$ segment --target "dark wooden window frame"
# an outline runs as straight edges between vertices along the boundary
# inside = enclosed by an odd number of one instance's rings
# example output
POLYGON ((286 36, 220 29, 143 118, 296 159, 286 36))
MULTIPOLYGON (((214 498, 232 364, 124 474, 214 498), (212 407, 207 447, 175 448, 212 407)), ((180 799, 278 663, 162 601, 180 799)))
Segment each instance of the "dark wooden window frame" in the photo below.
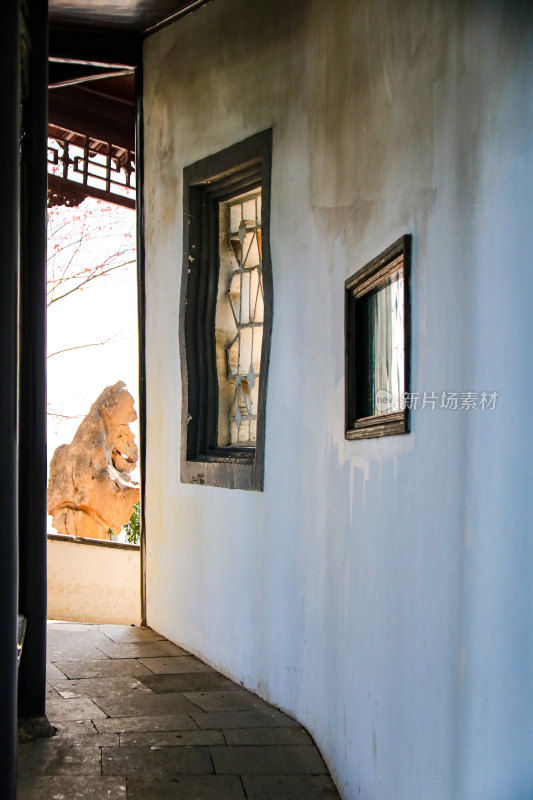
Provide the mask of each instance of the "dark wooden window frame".
POLYGON ((404 235, 382 253, 345 281, 345 438, 350 440, 371 438, 408 433, 410 421, 408 404, 402 410, 363 417, 359 412, 363 388, 361 384, 363 380, 358 373, 357 308, 359 299, 363 297, 369 292, 385 285, 390 278, 399 271, 403 271, 404 283, 404 392, 408 395, 410 388, 410 348, 411 344, 410 301, 411 235, 404 235))
POLYGON ((182 384, 181 482, 228 488, 262 491, 264 478, 265 420, 267 380, 273 309, 273 292, 269 237, 270 217, 270 187, 272 131, 266 130, 185 168, 183 192, 184 203, 183 256, 180 307, 180 349, 182 384), (257 426, 257 439, 255 448, 217 447, 218 384, 215 349, 215 321, 219 266, 218 235, 219 203, 260 187, 262 192, 262 266, 264 297, 264 323, 262 344, 257 426))

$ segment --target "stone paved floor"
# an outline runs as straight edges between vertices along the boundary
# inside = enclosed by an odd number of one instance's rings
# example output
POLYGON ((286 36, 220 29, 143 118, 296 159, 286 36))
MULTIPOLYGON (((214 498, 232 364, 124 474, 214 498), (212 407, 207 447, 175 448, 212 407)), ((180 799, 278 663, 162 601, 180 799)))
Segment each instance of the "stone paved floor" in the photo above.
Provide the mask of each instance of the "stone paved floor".
POLYGON ((66 800, 73 798, 119 800, 332 800, 339 797, 321 757, 306 731, 297 723, 148 628, 55 622, 48 625, 47 715, 58 733, 52 738, 19 745, 18 768, 18 800, 66 800))

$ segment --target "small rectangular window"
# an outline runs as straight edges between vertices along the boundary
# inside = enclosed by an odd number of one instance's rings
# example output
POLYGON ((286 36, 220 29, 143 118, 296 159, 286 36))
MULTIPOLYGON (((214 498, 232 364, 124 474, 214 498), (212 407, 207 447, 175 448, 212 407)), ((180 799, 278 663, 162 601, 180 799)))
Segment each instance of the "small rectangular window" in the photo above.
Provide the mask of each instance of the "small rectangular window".
POLYGON ((183 388, 181 474, 183 482, 231 488, 262 490, 263 483, 266 393, 273 300, 269 240, 271 132, 267 130, 184 169, 184 252, 181 295, 180 332, 183 388))
POLYGON ((404 397, 409 390, 409 292, 410 236, 405 235, 345 282, 346 317, 346 438, 353 439, 405 433, 409 431, 409 419, 404 397))

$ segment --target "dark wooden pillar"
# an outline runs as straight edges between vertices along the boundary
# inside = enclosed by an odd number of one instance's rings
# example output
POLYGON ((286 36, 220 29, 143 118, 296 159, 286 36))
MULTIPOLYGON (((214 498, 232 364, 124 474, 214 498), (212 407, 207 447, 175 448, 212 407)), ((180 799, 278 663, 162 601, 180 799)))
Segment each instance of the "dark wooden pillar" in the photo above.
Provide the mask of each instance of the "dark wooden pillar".
POLYGON ((21 270, 20 293, 19 435, 19 610, 27 619, 26 633, 19 673, 18 704, 19 716, 25 718, 42 717, 45 713, 46 642, 46 496, 47 474, 46 441, 46 256, 47 140, 47 61, 48 25, 46 0, 28 0, 29 17, 26 21, 29 52, 26 84, 23 88, 22 117, 21 186, 21 270))
POLYGON ((3 9, 0 31, 0 73, 3 77, 0 101, 2 123, 0 127, 0 152, 2 156, 2 190, 0 194, 0 254, 1 272, 0 311, 0 507, 0 711, 0 797, 11 800, 15 797, 17 663, 17 563, 18 555, 17 490, 17 339, 18 317, 19 227, 19 143, 20 73, 19 2, 12 0, 3 9))

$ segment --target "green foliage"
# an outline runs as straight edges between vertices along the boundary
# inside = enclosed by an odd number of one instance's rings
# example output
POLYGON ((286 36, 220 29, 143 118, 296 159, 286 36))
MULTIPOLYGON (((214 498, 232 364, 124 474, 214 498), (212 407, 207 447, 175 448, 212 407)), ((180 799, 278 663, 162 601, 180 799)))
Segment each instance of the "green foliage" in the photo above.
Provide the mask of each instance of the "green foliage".
POLYGON ((134 506, 129 522, 122 527, 125 532, 127 541, 131 543, 138 544, 140 540, 140 502, 137 502, 134 506))

